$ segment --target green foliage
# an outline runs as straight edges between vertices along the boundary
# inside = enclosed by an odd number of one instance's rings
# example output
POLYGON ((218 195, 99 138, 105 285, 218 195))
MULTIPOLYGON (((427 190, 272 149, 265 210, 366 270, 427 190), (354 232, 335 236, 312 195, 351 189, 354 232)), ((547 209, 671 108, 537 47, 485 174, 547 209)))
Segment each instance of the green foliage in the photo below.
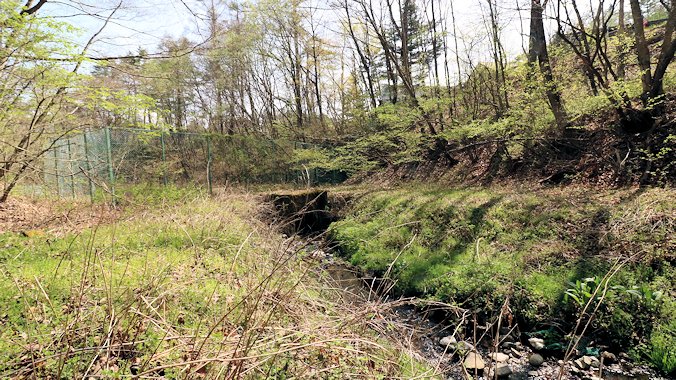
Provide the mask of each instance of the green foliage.
MULTIPOLYGON (((333 224, 330 230, 332 238, 339 243, 342 253, 354 264, 381 277, 386 273, 396 282, 396 291, 409 295, 421 295, 457 304, 484 315, 497 314, 508 296, 511 310, 523 326, 544 327, 555 324, 572 328, 571 324, 599 286, 614 257, 641 251, 646 262, 629 264, 615 276, 604 301, 592 323, 592 334, 617 350, 647 342, 659 320, 673 320, 673 314, 664 306, 670 304, 673 285, 666 280, 670 275, 668 268, 653 267, 648 263, 661 257, 665 233, 674 230, 659 222, 659 213, 672 214, 674 210, 665 191, 659 189, 649 190, 631 204, 618 203, 623 193, 604 193, 592 198, 573 191, 540 191, 529 195, 503 189, 484 189, 472 188, 451 190, 417 184, 403 189, 375 191, 359 199, 346 218, 333 224), (599 226, 592 223, 610 207, 608 224, 599 226), (656 213, 653 225, 640 223, 643 213, 656 213), (582 254, 591 250, 604 253, 608 260, 582 254), (594 230, 606 231, 600 242, 594 230)), ((595 297, 599 300, 601 290, 595 297)))
POLYGON ((421 134, 413 129, 412 126, 421 125, 421 128, 425 128, 420 111, 403 104, 386 104, 376 109, 373 114, 375 122, 373 129, 369 134, 349 142, 335 149, 333 160, 333 168, 350 173, 368 172, 394 165, 415 164, 422 162, 425 154, 432 146, 431 136, 421 134))
POLYGON ((385 341, 378 341, 362 327, 353 329, 337 319, 338 313, 320 293, 297 286, 301 280, 311 289, 321 289, 321 285, 298 256, 275 251, 282 243, 279 236, 264 227, 252 217, 257 211, 256 199, 245 195, 208 198, 192 189, 169 188, 164 192, 154 188, 129 187, 125 189, 126 201, 123 215, 117 220, 61 235, 43 234, 27 237, 13 233, 0 233, 0 264, 4 273, 0 278, 0 373, 6 378, 26 369, 37 378, 79 378, 86 370, 90 375, 108 378, 131 377, 133 363, 145 370, 163 364, 166 379, 185 376, 185 357, 210 362, 208 367, 190 373, 200 377, 204 371, 214 374, 222 369, 218 361, 211 361, 215 355, 236 355, 263 358, 246 364, 263 369, 272 368, 279 376, 314 377, 307 368, 321 368, 331 378, 345 378, 344 374, 385 378, 414 376, 429 369, 385 341), (106 352, 106 347, 126 347, 130 349, 106 352), (244 340, 257 343, 253 346, 239 345, 244 340), (40 366, 35 366, 24 357, 32 357, 40 366), (350 334, 359 334, 356 341, 349 338, 350 334), (364 345, 371 337, 375 342, 364 345))
POLYGON ((676 374, 676 324, 673 320, 668 324, 664 324, 654 330, 650 338, 647 356, 651 362, 658 368, 664 372, 672 375, 676 374))

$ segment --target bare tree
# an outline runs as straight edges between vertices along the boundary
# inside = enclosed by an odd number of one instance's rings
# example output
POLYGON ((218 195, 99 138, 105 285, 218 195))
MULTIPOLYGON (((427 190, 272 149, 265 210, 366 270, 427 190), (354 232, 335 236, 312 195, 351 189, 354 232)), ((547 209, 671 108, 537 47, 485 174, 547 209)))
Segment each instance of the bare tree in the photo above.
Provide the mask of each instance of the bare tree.
POLYGON ((543 13, 548 0, 544 0, 541 4, 541 0, 531 0, 530 36, 528 60, 530 65, 534 65, 537 61, 545 83, 545 92, 551 109, 553 113, 558 127, 563 129, 568 123, 568 117, 557 85, 554 78, 549 57, 543 19, 543 13))
POLYGON ((673 59, 676 49, 676 40, 673 35, 676 27, 676 0, 671 0, 670 5, 666 7, 669 13, 668 21, 665 27, 664 36, 661 44, 659 57, 654 71, 652 71, 651 64, 650 51, 646 40, 644 27, 643 25, 644 19, 640 5, 639 0, 629 0, 632 13, 634 35, 636 43, 636 49, 639 66, 641 70, 643 91, 642 98, 644 105, 648 105, 663 94, 663 81, 667 68, 673 59))

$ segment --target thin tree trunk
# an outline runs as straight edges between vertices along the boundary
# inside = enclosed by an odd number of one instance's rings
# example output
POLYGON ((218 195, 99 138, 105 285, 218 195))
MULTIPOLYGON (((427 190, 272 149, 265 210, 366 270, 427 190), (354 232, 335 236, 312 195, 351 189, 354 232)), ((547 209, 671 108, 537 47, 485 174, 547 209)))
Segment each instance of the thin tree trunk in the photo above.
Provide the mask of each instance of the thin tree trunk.
POLYGON ((539 62, 539 67, 545 82, 545 89, 546 95, 557 124, 560 129, 565 128, 568 122, 568 117, 557 86, 554 79, 549 58, 543 22, 543 15, 545 3, 541 5, 540 0, 532 0, 531 5, 531 16, 530 37, 528 61, 531 66, 534 65, 536 60, 539 62))
POLYGON ((646 39, 643 24, 644 20, 640 6, 639 0, 629 0, 632 13, 634 33, 636 44, 636 48, 638 61, 641 72, 642 87, 643 91, 642 98, 644 104, 647 104, 648 96, 651 91, 652 85, 652 80, 650 58, 650 53, 646 39))
POLYGON ((376 99, 371 72, 371 67, 370 60, 368 60, 361 48, 358 40, 356 37, 354 32, 349 9, 349 6, 346 0, 344 5, 346 12, 348 24, 348 30, 356 50, 359 57, 364 71, 366 76, 366 83, 372 107, 375 108, 377 105, 376 99))
POLYGON ((618 32, 618 37, 620 41, 620 47, 621 51, 618 56, 618 60, 617 73, 618 79, 623 80, 625 79, 625 68, 626 50, 622 42, 626 34, 625 11, 624 7, 625 5, 625 0, 619 0, 618 32))
POLYGON ((674 34, 676 27, 676 0, 671 0, 671 5, 667 24, 665 28, 665 33, 661 49, 661 53, 652 79, 653 81, 650 92, 650 98, 654 99, 663 94, 663 79, 668 66, 673 59, 676 52, 676 38, 674 38, 674 34))

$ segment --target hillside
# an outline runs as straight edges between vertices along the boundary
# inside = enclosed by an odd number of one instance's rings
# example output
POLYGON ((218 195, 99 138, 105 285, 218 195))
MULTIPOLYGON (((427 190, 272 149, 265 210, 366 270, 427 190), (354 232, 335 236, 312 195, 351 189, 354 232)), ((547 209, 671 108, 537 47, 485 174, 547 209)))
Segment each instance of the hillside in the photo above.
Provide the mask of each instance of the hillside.
MULTIPOLYGON (((548 354, 563 358, 570 341, 577 354, 609 351, 618 357, 627 354, 639 362, 645 361, 667 373, 676 374, 676 337, 674 263, 676 256, 674 190, 648 189, 606 190, 588 187, 536 188, 513 186, 473 187, 450 189, 436 185, 411 184, 361 193, 347 209, 343 219, 330 226, 330 237, 344 257, 372 277, 391 282, 395 294, 428 298, 465 309, 474 319, 448 314, 443 318, 456 329, 459 339, 471 339, 477 324, 493 326, 502 320, 503 326, 515 328, 520 339, 544 338, 548 354)), ((497 332, 492 327, 488 336, 497 332)))

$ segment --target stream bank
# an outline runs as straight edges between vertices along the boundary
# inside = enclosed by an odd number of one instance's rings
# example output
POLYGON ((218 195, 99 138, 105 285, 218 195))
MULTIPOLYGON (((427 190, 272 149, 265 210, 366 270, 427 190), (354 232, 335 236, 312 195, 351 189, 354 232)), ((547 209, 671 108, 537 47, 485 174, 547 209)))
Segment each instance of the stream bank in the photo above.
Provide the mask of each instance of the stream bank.
POLYGON ((546 346, 543 339, 532 337, 527 333, 534 326, 527 326, 521 331, 518 322, 509 317, 508 328, 497 323, 506 323, 507 318, 492 320, 477 317, 479 312, 421 298, 402 298, 404 294, 397 287, 397 279, 392 277, 390 270, 379 272, 358 267, 345 260, 345 249, 325 234, 326 230, 344 214, 344 208, 353 200, 343 194, 334 197, 325 190, 268 195, 265 199, 274 206, 275 212, 281 219, 284 233, 299 233, 306 242, 305 253, 316 261, 319 275, 328 275, 333 286, 342 289, 345 302, 367 305, 375 303, 383 310, 382 321, 398 332, 390 336, 413 349, 416 355, 423 358, 446 379, 461 379, 470 376, 481 379, 495 378, 512 379, 556 379, 563 363, 565 379, 610 379, 614 380, 647 379, 669 379, 644 366, 635 364, 626 354, 617 355, 604 351, 584 355, 580 352, 564 364, 560 355, 546 346))

